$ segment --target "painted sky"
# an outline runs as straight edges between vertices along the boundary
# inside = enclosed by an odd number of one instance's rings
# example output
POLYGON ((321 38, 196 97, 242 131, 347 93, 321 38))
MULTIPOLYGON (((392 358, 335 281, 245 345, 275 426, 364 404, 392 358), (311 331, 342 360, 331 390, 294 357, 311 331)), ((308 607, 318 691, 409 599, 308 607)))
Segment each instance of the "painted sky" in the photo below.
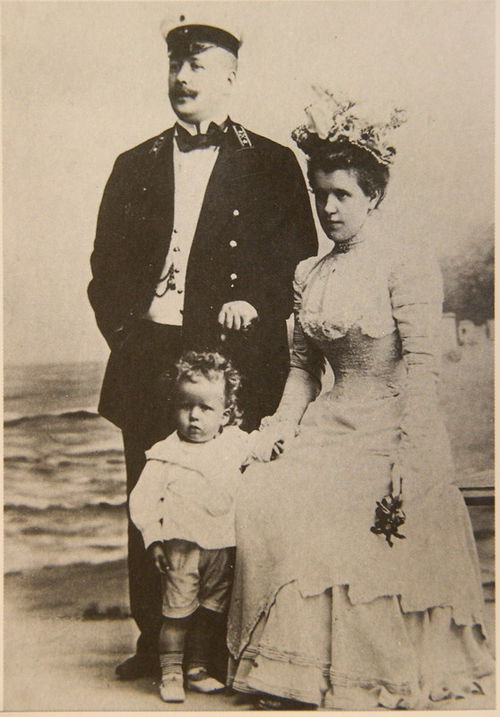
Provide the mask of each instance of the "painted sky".
POLYGON ((302 120, 302 108, 312 99, 311 84, 322 84, 364 102, 369 112, 382 116, 393 106, 406 107, 410 121, 397 132, 398 159, 389 193, 378 222, 389 231, 432 243, 440 254, 452 252, 493 222, 494 52, 494 7, 493 2, 387 1, 280 2, 10 2, 2 5, 3 65, 3 185, 5 329, 5 359, 7 363, 93 360, 105 358, 107 349, 97 330, 85 296, 98 204, 114 159, 120 152, 163 130, 173 122, 166 91, 167 54, 158 28, 164 16, 209 6, 218 17, 225 15, 241 27, 244 38, 232 116, 250 128, 291 146, 290 130, 302 120))

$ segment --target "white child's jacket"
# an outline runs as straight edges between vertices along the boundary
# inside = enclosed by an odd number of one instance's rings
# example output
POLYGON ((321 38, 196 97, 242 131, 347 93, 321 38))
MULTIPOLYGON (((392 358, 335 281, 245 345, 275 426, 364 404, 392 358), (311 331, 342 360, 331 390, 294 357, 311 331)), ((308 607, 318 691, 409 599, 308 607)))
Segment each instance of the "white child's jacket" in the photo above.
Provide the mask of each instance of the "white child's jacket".
POLYGON ((251 452, 249 435, 235 426, 226 428, 212 440, 204 443, 192 443, 181 440, 176 432, 157 443, 146 453, 147 462, 135 487, 130 495, 129 506, 131 519, 142 534, 146 548, 154 542, 177 538, 196 543, 203 548, 212 549, 235 546, 235 494, 242 477, 240 469, 246 462, 251 452))

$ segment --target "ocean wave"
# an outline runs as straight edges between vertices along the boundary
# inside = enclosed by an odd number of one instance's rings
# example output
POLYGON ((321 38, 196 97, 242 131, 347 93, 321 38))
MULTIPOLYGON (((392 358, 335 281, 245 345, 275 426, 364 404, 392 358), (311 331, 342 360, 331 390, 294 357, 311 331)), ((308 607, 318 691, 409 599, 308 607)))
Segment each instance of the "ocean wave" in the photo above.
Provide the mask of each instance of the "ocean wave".
POLYGON ((24 504, 7 503, 4 507, 5 513, 15 513, 19 515, 36 515, 45 514, 50 512, 55 513, 95 513, 96 511, 112 513, 120 513, 126 509, 126 502, 122 501, 118 503, 113 503, 106 501, 100 501, 95 503, 88 503, 78 507, 62 504, 50 504, 45 507, 32 506, 24 504))
MULTIPOLYGON (((56 526, 28 526, 20 530, 18 536, 11 535, 10 538, 16 540, 21 536, 36 537, 40 536, 57 537, 61 540, 75 538, 79 538, 79 544, 82 549, 102 550, 119 550, 123 548, 123 541, 121 538, 117 539, 117 543, 109 543, 109 538, 102 538, 108 540, 105 544, 98 544, 94 543, 88 544, 84 544, 85 540, 90 539, 95 540, 97 536, 95 534, 95 525, 89 524, 87 528, 83 530, 80 524, 77 529, 75 528, 56 526)), ((65 545, 69 546, 69 541, 65 541, 65 545)))
POLYGON ((13 455, 4 456, 4 461, 6 464, 15 463, 24 463, 22 464, 31 463, 35 463, 40 460, 39 457, 28 456, 24 455, 17 454, 13 455))
POLYGON ((72 537, 76 536, 81 535, 81 530, 66 529, 58 527, 49 528, 38 526, 28 526, 20 531, 20 535, 31 536, 55 535, 59 536, 72 537))
POLYGON ((103 457, 110 458, 114 457, 123 459, 123 448, 110 447, 111 448, 96 449, 94 450, 90 449, 82 450, 78 450, 70 454, 67 451, 61 454, 66 457, 77 458, 90 458, 103 457))
POLYGON ((62 419, 69 420, 94 420, 100 417, 96 411, 88 408, 76 408, 76 409, 60 412, 57 411, 53 412, 25 415, 21 415, 7 412, 4 415, 4 427, 13 427, 30 423, 38 423, 62 419))
POLYGON ((95 567, 100 570, 100 566, 108 566, 112 569, 126 570, 126 548, 124 547, 121 555, 114 549, 107 552, 99 551, 72 551, 68 554, 54 554, 48 557, 49 562, 44 563, 28 552, 21 556, 17 550, 10 560, 6 558, 4 576, 11 578, 22 575, 27 571, 40 570, 47 571, 44 575, 51 575, 50 571, 66 571, 70 569, 76 569, 91 570, 95 567))

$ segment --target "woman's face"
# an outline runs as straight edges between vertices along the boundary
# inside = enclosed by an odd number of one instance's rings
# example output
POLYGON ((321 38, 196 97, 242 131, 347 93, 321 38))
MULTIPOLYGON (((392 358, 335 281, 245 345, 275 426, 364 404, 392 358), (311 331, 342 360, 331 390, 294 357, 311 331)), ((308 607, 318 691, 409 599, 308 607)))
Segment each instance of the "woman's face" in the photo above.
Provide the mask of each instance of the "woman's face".
POLYGON ((350 240, 358 234, 365 223, 369 213, 374 209, 377 203, 378 197, 369 198, 359 186, 356 172, 351 169, 340 169, 328 172, 319 169, 314 172, 313 188, 318 216, 322 227, 328 237, 335 242, 342 242, 350 240))

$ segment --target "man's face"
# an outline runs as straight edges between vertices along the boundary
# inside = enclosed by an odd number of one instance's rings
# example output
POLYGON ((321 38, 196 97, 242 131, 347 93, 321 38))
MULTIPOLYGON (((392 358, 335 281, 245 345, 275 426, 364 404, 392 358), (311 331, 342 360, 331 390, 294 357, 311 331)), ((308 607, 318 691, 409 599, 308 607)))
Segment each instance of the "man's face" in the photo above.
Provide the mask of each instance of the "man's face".
POLYGON ((185 57, 178 57, 170 58, 169 69, 169 96, 173 109, 180 119, 195 124, 216 116, 226 105, 236 74, 236 60, 228 51, 214 46, 196 54, 185 57))

